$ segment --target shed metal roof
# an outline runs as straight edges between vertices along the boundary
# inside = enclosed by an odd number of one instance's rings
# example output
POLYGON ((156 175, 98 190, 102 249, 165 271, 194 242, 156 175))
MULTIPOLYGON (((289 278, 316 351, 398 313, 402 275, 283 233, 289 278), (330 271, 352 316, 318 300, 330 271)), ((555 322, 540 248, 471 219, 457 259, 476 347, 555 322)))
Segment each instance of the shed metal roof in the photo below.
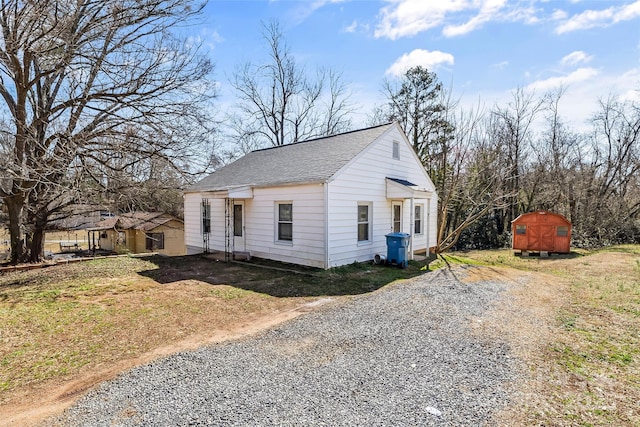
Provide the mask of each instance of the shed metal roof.
POLYGON ((364 129, 272 148, 254 151, 215 172, 194 185, 186 189, 186 192, 209 191, 220 191, 243 187, 263 187, 302 183, 325 182, 371 143, 389 129, 396 125, 392 123, 364 129))

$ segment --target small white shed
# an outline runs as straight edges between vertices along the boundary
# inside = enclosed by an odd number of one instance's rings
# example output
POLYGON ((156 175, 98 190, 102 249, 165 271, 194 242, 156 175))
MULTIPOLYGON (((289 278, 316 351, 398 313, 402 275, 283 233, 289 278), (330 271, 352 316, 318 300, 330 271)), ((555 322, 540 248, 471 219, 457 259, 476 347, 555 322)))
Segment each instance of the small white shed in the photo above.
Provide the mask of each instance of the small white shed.
POLYGON ((415 252, 427 252, 436 245, 437 196, 432 182, 400 127, 393 123, 278 147, 254 151, 220 169, 184 192, 185 240, 188 255, 219 250, 231 256, 238 251, 252 256, 326 269, 355 262, 371 260, 377 254, 386 254, 386 233, 405 232, 410 234, 410 260, 415 252))

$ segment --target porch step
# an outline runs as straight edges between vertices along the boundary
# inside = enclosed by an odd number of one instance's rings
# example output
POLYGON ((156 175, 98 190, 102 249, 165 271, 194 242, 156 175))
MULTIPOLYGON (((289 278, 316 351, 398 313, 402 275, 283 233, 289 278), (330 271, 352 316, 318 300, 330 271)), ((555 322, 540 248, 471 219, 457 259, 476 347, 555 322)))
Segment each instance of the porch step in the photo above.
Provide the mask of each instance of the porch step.
POLYGON ((251 256, 250 252, 246 251, 234 251, 233 254, 233 259, 236 260, 244 260, 249 261, 251 260, 251 256))

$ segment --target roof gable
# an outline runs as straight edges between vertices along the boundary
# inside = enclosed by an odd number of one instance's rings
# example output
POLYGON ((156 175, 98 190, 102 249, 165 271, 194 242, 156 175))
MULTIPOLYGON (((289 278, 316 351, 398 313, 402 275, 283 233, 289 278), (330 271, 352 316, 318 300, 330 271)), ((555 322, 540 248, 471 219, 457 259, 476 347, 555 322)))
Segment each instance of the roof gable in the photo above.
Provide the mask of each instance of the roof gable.
POLYGON ((254 151, 215 172, 186 190, 187 192, 202 191, 218 191, 250 186, 260 187, 319 182, 325 182, 391 127, 395 124, 383 125, 278 147, 254 151))

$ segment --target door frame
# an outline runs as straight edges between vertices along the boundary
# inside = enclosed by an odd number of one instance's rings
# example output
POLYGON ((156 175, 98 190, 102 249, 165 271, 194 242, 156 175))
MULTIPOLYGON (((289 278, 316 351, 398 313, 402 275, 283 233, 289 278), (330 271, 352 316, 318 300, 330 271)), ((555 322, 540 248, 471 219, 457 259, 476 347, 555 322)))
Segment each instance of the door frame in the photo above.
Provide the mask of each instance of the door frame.
POLYGON ((399 229, 397 232, 402 232, 403 228, 403 202, 401 201, 392 201, 391 204, 391 230, 392 232, 396 232, 395 228, 394 229, 395 223, 395 207, 398 206, 399 208, 399 229))
POLYGON ((241 201, 234 201, 233 204, 233 222, 232 220, 233 228, 232 232, 233 236, 234 251, 246 251, 246 242, 245 209, 245 205, 244 201, 240 200, 241 201), (240 232, 238 235, 236 232, 236 206, 240 206, 241 217, 240 220, 240 232))

